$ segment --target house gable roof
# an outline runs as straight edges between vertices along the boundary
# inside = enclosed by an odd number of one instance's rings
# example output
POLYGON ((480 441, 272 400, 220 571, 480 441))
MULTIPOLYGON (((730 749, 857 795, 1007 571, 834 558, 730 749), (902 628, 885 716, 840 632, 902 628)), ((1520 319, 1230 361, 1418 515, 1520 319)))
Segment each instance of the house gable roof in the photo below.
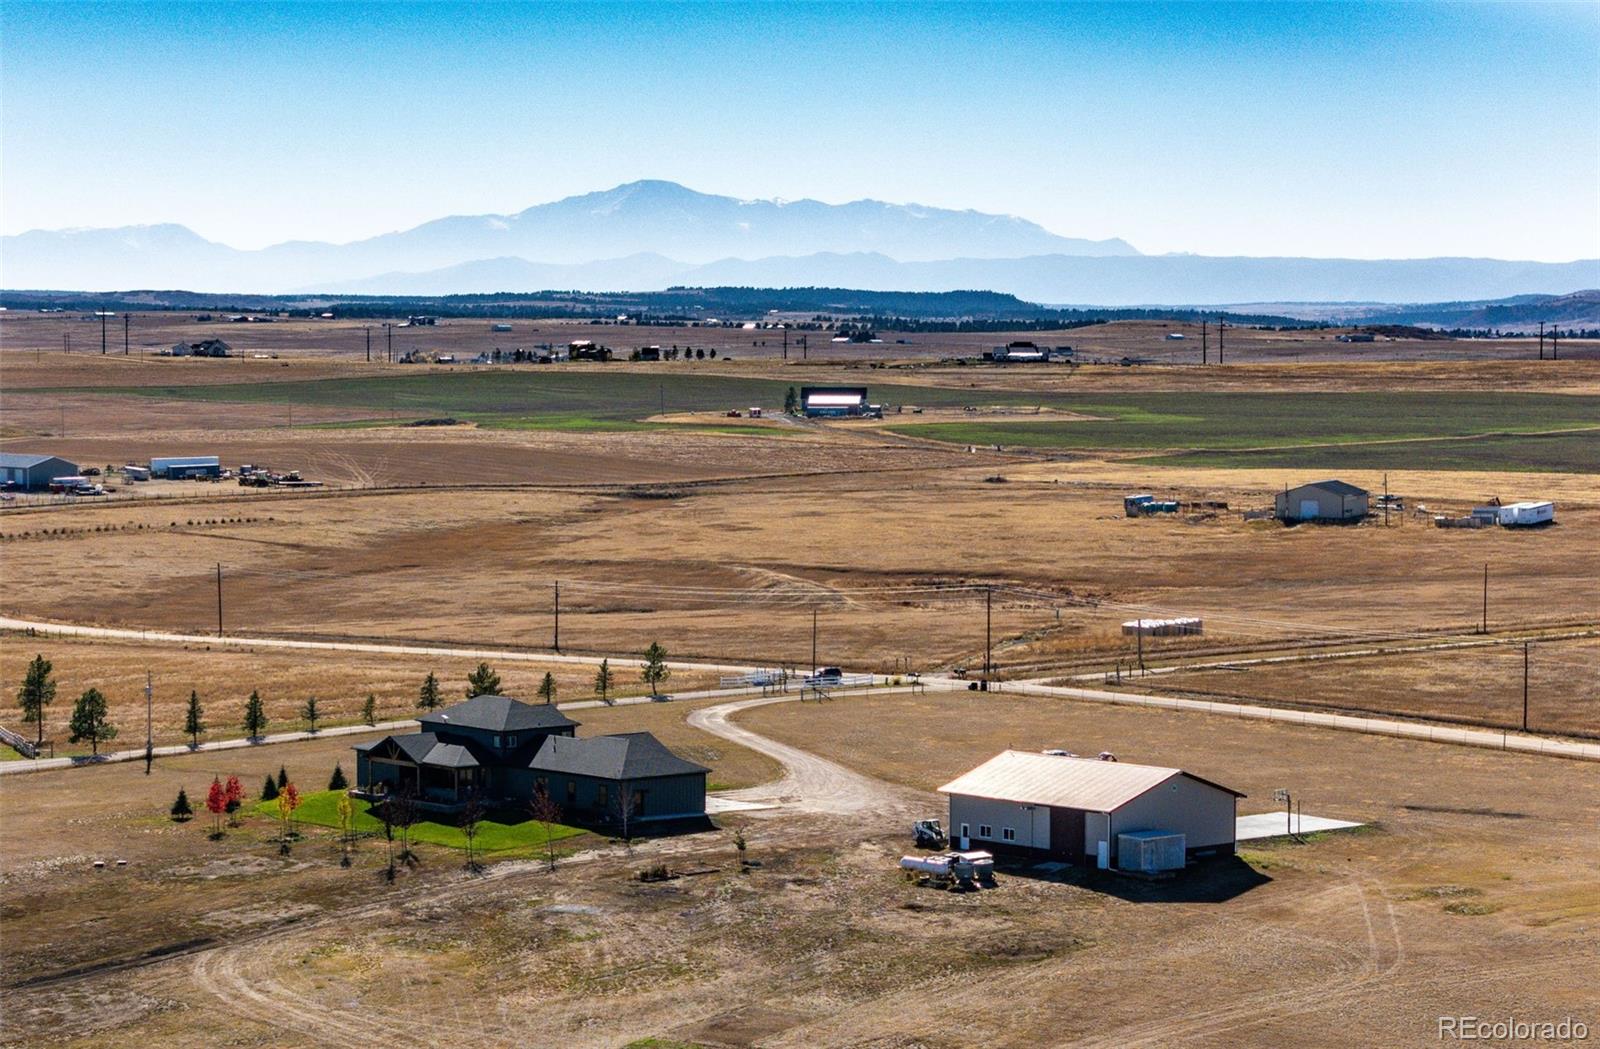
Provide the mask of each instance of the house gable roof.
POLYGON ((415 764, 451 768, 475 767, 484 763, 470 745, 445 742, 432 732, 388 736, 371 744, 358 745, 355 749, 371 756, 388 757, 401 757, 415 764))
POLYGON ((708 768, 678 757, 648 731, 582 738, 555 736, 547 738, 529 763, 529 767, 537 771, 555 772, 613 780, 644 779, 675 775, 709 773, 708 768))
POLYGON ((939 788, 939 792, 1026 804, 1038 804, 1097 812, 1110 812, 1175 777, 1183 776, 1241 798, 1243 794, 1179 769, 1008 750, 939 788))
POLYGON ((1318 489, 1342 496, 1354 496, 1367 495, 1368 491, 1350 483, 1335 479, 1328 479, 1305 484, 1290 490, 1295 491, 1306 489, 1318 489))
POLYGON ((553 704, 528 704, 508 697, 488 694, 477 696, 442 710, 432 712, 419 719, 425 729, 437 732, 455 728, 473 729, 501 733, 534 730, 551 730, 577 727, 578 723, 564 716, 553 704))

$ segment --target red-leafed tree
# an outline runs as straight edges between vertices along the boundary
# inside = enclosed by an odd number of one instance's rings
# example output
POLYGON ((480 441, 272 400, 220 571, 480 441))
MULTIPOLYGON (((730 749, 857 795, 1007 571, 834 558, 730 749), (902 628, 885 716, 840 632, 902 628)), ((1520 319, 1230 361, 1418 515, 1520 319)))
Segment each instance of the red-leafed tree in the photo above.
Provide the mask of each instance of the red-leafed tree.
POLYGON ((225 800, 225 811, 229 814, 231 823, 237 824, 237 818, 236 814, 242 805, 244 794, 242 784, 237 775, 230 775, 224 786, 225 800))
POLYGON ((293 813, 300 806, 302 799, 295 785, 291 781, 284 789, 281 796, 286 800, 289 817, 289 825, 288 830, 292 833, 294 828, 293 823, 293 813))
POLYGON ((227 802, 227 791, 220 779, 215 777, 209 789, 206 801, 206 807, 213 817, 213 837, 220 837, 222 833, 221 824, 222 816, 226 812, 227 802))

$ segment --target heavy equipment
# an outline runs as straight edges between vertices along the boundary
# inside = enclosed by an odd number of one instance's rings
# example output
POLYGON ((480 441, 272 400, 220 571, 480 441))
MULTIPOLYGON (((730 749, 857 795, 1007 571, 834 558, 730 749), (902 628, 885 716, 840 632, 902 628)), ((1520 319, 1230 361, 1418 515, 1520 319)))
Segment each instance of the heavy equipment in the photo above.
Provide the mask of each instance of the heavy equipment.
POLYGON ((913 833, 916 846, 920 848, 937 849, 942 849, 947 846, 948 840, 939 819, 923 819, 913 822, 913 833))

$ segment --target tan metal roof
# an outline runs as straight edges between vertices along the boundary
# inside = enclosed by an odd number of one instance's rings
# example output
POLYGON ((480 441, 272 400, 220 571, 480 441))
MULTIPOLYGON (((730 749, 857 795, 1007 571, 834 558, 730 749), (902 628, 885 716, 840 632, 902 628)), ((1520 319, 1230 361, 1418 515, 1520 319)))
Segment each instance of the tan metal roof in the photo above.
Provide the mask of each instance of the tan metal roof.
POLYGON ((1232 794, 1236 792, 1178 769, 1008 750, 939 788, 939 792, 1027 804, 1035 804, 1100 812, 1110 812, 1175 776, 1184 775, 1232 794))

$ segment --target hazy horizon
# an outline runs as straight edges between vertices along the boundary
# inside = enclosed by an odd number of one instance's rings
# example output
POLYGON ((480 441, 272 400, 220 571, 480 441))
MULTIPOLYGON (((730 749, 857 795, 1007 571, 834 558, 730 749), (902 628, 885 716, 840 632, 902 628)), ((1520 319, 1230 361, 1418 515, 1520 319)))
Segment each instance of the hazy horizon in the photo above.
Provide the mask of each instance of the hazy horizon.
POLYGON ((745 199, 874 200, 1015 215, 1068 238, 1123 238, 1143 252, 1368 259, 1456 256, 1563 262, 1600 256, 1600 16, 1592 5, 1325 5, 984 7, 672 6, 61 5, 16 3, 4 6, 3 231, 176 223, 232 248, 253 249, 289 240, 355 241, 450 215, 501 213, 647 178, 745 199))

